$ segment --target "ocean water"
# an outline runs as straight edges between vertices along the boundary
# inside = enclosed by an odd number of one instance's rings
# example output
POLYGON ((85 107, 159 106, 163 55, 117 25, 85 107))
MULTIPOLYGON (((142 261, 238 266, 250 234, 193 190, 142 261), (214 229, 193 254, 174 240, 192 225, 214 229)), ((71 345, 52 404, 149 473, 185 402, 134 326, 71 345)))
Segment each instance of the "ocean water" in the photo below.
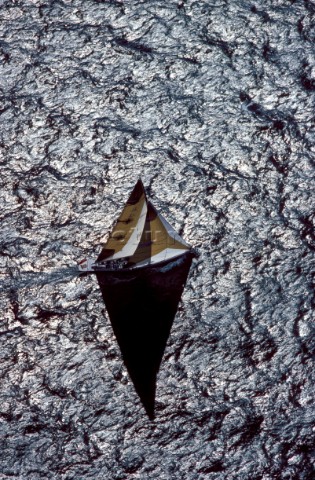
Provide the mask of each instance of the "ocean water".
POLYGON ((76 0, 70 1, 0 0, 0 319, 0 477, 23 480, 52 479, 231 480, 311 479, 314 475, 314 248, 315 61, 314 52, 314 3, 306 0, 234 1, 76 0), (193 263, 165 351, 156 385, 156 419, 149 421, 126 370, 95 277, 78 277, 75 263, 84 257, 97 255, 122 206, 140 175, 155 206, 200 254, 193 263))

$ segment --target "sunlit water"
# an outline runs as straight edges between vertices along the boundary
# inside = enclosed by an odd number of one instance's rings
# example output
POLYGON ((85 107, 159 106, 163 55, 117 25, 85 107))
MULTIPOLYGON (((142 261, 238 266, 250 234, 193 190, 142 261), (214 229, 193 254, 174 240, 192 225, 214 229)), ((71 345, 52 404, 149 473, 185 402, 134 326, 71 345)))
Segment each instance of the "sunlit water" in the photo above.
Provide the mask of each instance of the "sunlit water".
POLYGON ((16 479, 202 479, 312 479, 314 355, 315 349, 312 315, 314 307, 314 105, 315 83, 313 4, 308 1, 274 2, 143 1, 75 1, 0 2, 0 183, 0 309, 1 313, 0 476, 16 479), (94 259, 140 174, 152 201, 185 240, 201 252, 195 260, 176 315, 158 377, 155 422, 149 422, 124 365, 95 276, 79 276, 75 265, 86 255, 94 259))

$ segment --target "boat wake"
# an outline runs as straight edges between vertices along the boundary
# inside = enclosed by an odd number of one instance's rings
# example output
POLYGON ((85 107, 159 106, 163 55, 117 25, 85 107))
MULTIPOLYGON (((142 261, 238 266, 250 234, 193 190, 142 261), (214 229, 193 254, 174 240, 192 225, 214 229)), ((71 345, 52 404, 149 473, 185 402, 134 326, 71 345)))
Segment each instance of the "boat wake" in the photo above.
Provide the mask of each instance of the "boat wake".
POLYGON ((34 272, 28 271, 22 272, 8 268, 7 271, 2 273, 0 277, 7 277, 0 281, 0 292, 4 292, 5 290, 18 289, 37 287, 42 287, 48 284, 53 284, 62 283, 69 280, 69 278, 79 275, 78 268, 76 266, 59 269, 51 272, 34 272))

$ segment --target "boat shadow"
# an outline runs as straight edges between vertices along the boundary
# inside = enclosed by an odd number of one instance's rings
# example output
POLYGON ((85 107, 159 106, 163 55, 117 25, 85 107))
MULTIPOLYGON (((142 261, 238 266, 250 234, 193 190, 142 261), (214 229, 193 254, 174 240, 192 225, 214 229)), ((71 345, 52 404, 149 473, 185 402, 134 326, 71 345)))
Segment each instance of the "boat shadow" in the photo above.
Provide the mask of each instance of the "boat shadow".
POLYGON ((180 258, 162 266, 151 266, 137 271, 104 273, 98 272, 96 275, 111 323, 121 351, 124 362, 137 393, 150 419, 154 419, 154 410, 157 374, 159 370, 165 348, 184 287, 187 279, 193 256, 189 251, 180 258))

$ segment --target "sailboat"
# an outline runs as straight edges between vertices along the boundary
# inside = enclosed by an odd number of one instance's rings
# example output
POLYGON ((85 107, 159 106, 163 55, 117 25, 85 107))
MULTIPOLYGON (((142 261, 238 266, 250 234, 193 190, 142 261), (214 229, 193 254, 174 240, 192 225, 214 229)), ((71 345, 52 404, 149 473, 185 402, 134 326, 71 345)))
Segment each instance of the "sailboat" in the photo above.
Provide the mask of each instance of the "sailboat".
POLYGON ((154 419, 154 410, 156 381, 165 348, 192 261, 194 254, 191 248, 155 208, 147 197, 142 181, 138 180, 107 241, 96 260, 84 259, 79 265, 79 271, 83 273, 95 273, 110 320, 121 351, 124 362, 135 388, 150 419, 154 419))
POLYGON ((128 271, 171 262, 191 251, 191 247, 187 244, 148 199, 141 179, 139 179, 128 199, 108 239, 96 261, 92 259, 85 259, 80 262, 78 267, 80 272, 128 271))

